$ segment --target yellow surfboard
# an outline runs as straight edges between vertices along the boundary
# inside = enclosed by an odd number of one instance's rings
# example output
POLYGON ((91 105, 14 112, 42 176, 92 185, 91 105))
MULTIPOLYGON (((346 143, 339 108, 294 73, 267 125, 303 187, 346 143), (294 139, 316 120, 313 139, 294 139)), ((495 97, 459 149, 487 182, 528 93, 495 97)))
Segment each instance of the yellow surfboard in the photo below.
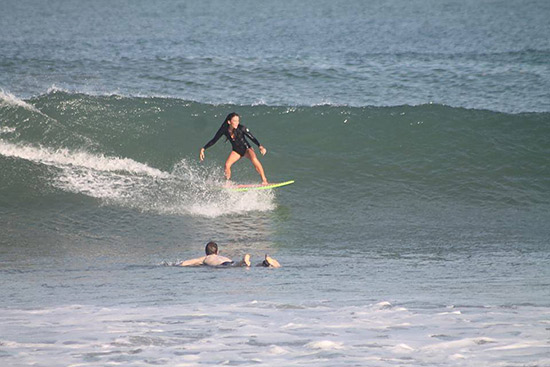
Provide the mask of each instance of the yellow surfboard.
POLYGON ((294 183, 294 180, 289 180, 291 181, 287 181, 279 183, 270 183, 266 185, 260 184, 249 184, 237 185, 225 188, 231 191, 237 191, 241 192, 253 190, 265 190, 272 189, 292 184, 294 183))

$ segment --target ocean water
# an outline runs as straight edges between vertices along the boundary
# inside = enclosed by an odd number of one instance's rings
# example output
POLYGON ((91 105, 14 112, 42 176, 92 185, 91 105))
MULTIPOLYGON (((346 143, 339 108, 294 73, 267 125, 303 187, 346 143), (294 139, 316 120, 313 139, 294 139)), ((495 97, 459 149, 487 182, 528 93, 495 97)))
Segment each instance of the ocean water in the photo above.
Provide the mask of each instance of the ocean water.
MULTIPOLYGON (((2 1, 0 19, 0 366, 133 366, 264 365, 307 366, 550 366, 550 37, 550 7, 547 1, 202 1, 10 1, 2 1), (239 193, 223 191, 223 165, 231 146, 222 140, 207 151, 204 163, 198 160, 198 151, 214 134, 225 116, 234 110, 269 151, 261 160, 271 182, 295 179, 294 185, 275 190, 239 193), (180 260, 201 256, 208 240, 218 241, 222 254, 236 260, 248 252, 256 265, 266 253, 279 260, 283 268, 184 268, 172 266, 180 260)), ((241 184, 260 181, 250 162, 239 162, 233 166, 233 179, 241 184)))

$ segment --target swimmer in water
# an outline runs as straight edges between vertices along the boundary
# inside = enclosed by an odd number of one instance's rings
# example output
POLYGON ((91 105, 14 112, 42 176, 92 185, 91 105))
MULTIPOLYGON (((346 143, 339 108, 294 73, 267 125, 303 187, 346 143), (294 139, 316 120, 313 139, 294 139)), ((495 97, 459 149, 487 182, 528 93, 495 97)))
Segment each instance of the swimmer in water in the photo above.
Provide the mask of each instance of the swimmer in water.
MULTIPOLYGON (((218 247, 216 243, 211 241, 206 245, 205 250, 206 256, 198 258, 183 261, 176 265, 181 266, 199 266, 204 265, 217 267, 220 266, 246 267, 250 267, 251 263, 249 254, 245 254, 242 260, 236 263, 229 258, 219 255, 218 247)), ((266 253, 265 260, 257 266, 271 267, 276 268, 282 267, 281 266, 278 261, 270 257, 266 253)))
POLYGON ((221 136, 225 136, 232 144, 232 150, 225 163, 225 176, 228 181, 231 179, 231 166, 244 156, 250 160, 261 177, 263 185, 268 184, 262 165, 257 157, 255 152, 246 138, 247 137, 257 145, 261 154, 265 155, 267 151, 244 125, 240 124, 240 116, 233 112, 228 115, 215 135, 200 151, 199 157, 202 162, 205 157, 205 150, 212 146, 219 140, 221 136))

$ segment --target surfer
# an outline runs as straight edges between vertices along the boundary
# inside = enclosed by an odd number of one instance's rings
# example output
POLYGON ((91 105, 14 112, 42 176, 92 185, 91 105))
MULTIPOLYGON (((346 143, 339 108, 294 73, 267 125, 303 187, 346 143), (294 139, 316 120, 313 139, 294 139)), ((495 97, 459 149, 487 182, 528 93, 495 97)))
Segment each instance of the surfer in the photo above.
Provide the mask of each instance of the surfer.
MULTIPOLYGON (((245 254, 242 260, 236 263, 229 258, 219 255, 217 243, 211 241, 206 244, 205 250, 206 256, 198 258, 183 261, 176 265, 181 266, 199 266, 203 265, 212 266, 250 267, 250 254, 245 254)), ((260 266, 277 268, 282 267, 277 260, 272 258, 266 254, 263 262, 256 266, 260 266)))
POLYGON ((261 154, 265 155, 267 151, 251 133, 250 130, 240 123, 240 116, 234 112, 227 116, 215 135, 200 151, 199 157, 202 162, 205 157, 205 150, 215 144, 223 134, 232 143, 232 150, 225 163, 225 176, 228 181, 231 179, 231 166, 244 156, 250 159, 256 170, 260 175, 262 180, 262 184, 267 185, 268 183, 262 165, 256 155, 254 150, 246 139, 246 136, 257 145, 261 154))

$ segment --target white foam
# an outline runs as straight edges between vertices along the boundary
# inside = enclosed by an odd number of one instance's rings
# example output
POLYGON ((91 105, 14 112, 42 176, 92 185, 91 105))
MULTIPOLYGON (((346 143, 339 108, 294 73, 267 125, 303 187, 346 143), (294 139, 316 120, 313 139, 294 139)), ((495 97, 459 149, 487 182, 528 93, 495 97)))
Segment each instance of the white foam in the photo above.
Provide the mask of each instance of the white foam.
POLYGON ((502 346, 494 347, 487 349, 489 351, 494 351, 513 350, 517 349, 534 348, 549 348, 548 343, 547 343, 543 341, 531 341, 529 342, 522 342, 514 343, 502 346))
POLYGON ((213 218, 225 214, 236 214, 251 211, 258 211, 263 212, 275 209, 274 198, 274 193, 267 191, 232 192, 218 189, 219 193, 210 193, 209 197, 204 200, 196 200, 188 209, 190 214, 213 218))
POLYGON ((56 177, 50 184, 54 187, 66 191, 105 200, 110 204, 134 208, 143 211, 151 211, 163 214, 177 215, 186 214, 195 216, 214 217, 222 215, 255 211, 269 211, 275 208, 273 193, 266 191, 252 191, 243 193, 231 192, 221 189, 223 183, 207 178, 217 175, 207 168, 193 166, 184 160, 178 163, 172 172, 165 172, 128 158, 108 156, 81 151, 75 151, 67 149, 54 149, 45 147, 11 143, 0 139, 0 155, 22 159, 52 167, 56 177))
POLYGON ((268 353, 274 355, 282 355, 290 353, 285 349, 279 346, 274 345, 269 349, 268 353))
POLYGON ((376 304, 375 306, 380 309, 388 309, 392 308, 392 304, 390 302, 384 301, 376 304))
POLYGON ((16 128, 14 127, 2 126, 4 127, 0 127, 0 134, 7 134, 12 133, 16 131, 16 128))
POLYGON ((38 358, 44 366, 76 364, 91 365, 107 365, 112 358, 125 365, 146 366, 151 361, 162 359, 166 365, 180 365, 188 362, 194 365, 218 365, 222 363, 250 365, 259 362, 265 365, 308 365, 331 366, 364 365, 366 361, 373 361, 376 366, 412 365, 456 366, 501 365, 514 361, 514 365, 548 365, 547 330, 538 320, 546 315, 547 308, 500 309, 499 315, 480 308, 461 315, 436 315, 443 309, 425 309, 402 312, 380 312, 374 305, 354 306, 319 306, 312 301, 301 304, 302 308, 290 308, 260 300, 256 302, 207 304, 201 303, 146 306, 115 306, 109 309, 92 306, 67 306, 34 311, 10 309, 0 309, 0 323, 3 327, 0 343, 5 353, 3 359, 6 365, 29 365, 38 358), (384 332, 370 328, 374 320, 378 320, 387 326, 384 332), (514 334, 517 317, 522 320, 523 327, 521 335, 514 334), (496 322, 492 328, 486 328, 484 322, 488 317, 496 322), (434 335, 444 338, 461 338, 457 340, 437 342, 434 335), (411 324, 406 328, 392 328, 406 323, 411 324), (305 326, 301 328, 284 327, 292 324, 305 326), (338 325, 347 325, 343 330, 338 325))
POLYGON ((439 315, 460 315, 461 313, 461 311, 453 311, 451 312, 443 312, 437 314, 439 315))
POLYGON ((69 94, 82 94, 87 96, 96 97, 104 97, 115 96, 123 98, 164 98, 181 99, 181 96, 179 97, 176 95, 156 93, 127 93, 122 91, 118 89, 104 89, 104 90, 93 88, 86 87, 78 88, 65 88, 52 84, 53 85, 46 90, 46 94, 61 92, 69 94))
POLYGON ((70 93, 70 91, 66 89, 58 87, 54 84, 52 84, 52 86, 47 90, 47 94, 58 92, 61 92, 70 93))
POLYGON ((138 174, 148 175, 154 177, 167 177, 169 174, 127 158, 111 157, 107 157, 103 155, 96 155, 85 152, 73 151, 66 149, 53 149, 42 147, 36 147, 28 145, 16 144, 6 142, 0 139, 0 154, 9 157, 15 157, 35 162, 59 167, 72 166, 87 168, 99 171, 107 171, 111 172, 122 171, 138 174))
POLYGON ((411 352, 415 350, 414 348, 404 343, 401 343, 389 348, 391 350, 395 353, 407 353, 411 352))
POLYGON ((494 343, 496 340, 489 338, 464 338, 459 340, 446 342, 437 343, 426 346, 422 349, 428 350, 445 349, 453 349, 462 348, 485 344, 490 343, 494 343))
POLYGON ((0 106, 5 105, 20 107, 24 108, 30 111, 39 113, 43 115, 44 114, 40 111, 34 106, 17 97, 10 93, 5 91, 2 89, 0 89, 0 106))
POLYGON ((325 340, 321 341, 311 342, 307 344, 306 343, 306 347, 313 349, 331 350, 342 349, 343 347, 342 343, 330 341, 328 340, 325 340))

